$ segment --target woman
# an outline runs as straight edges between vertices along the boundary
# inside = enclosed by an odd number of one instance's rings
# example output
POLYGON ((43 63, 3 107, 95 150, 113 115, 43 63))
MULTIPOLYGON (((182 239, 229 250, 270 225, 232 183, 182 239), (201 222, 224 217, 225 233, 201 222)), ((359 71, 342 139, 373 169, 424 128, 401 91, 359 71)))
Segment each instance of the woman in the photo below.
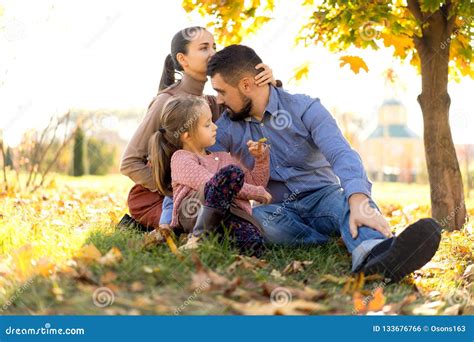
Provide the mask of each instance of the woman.
MULTIPOLYGON (((177 95, 189 95, 204 96, 211 109, 213 121, 218 119, 223 110, 217 103, 214 96, 203 95, 204 86, 207 80, 207 63, 215 52, 215 43, 212 34, 202 27, 190 27, 179 32, 173 37, 171 45, 171 53, 166 58, 163 72, 158 93, 150 104, 146 115, 128 144, 122 157, 120 169, 121 173, 132 179, 135 183, 128 196, 128 205, 131 216, 142 225, 146 227, 156 228, 159 224, 162 211, 163 195, 159 192, 153 179, 151 170, 148 164, 148 146, 150 138, 160 127, 160 119, 163 108, 170 97, 177 95), (182 79, 175 83, 175 74, 177 70, 183 72, 182 79)), ((276 83, 273 79, 271 70, 265 64, 258 64, 255 69, 264 68, 255 78, 257 84, 262 86, 271 82, 276 83)))

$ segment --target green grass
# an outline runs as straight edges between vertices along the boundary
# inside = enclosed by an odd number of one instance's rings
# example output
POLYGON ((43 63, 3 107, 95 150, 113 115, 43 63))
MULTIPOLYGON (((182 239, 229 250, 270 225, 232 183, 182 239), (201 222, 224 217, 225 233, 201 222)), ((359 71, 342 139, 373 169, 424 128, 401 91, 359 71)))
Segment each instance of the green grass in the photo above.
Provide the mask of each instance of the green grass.
MULTIPOLYGON (((196 293, 190 286, 193 276, 197 271, 190 252, 185 252, 183 261, 172 254, 166 244, 146 249, 142 248, 143 233, 132 230, 117 229, 114 224, 125 210, 125 197, 131 182, 120 176, 73 178, 60 176, 55 185, 39 194, 0 199, 0 213, 4 213, 0 232, 3 261, 3 270, 0 262, 0 308, 3 314, 173 314, 178 310, 181 315, 233 314, 237 312, 220 301, 221 297, 244 303, 250 300, 269 304, 269 298, 263 294, 262 284, 267 282, 286 287, 301 289, 305 286, 326 292, 326 297, 317 301, 328 306, 327 314, 353 314, 353 291, 347 291, 347 284, 350 280, 350 256, 338 238, 323 246, 295 248, 272 247, 261 257, 268 262, 265 266, 251 269, 238 268, 234 274, 227 269, 235 260, 237 251, 227 243, 221 244, 214 238, 204 242, 196 252, 205 267, 231 280, 238 276, 241 280, 237 290, 229 294, 222 289, 196 293), (94 262, 86 268, 89 273, 78 277, 73 257, 81 246, 93 243, 104 256, 112 247, 118 247, 124 259, 108 267, 94 262), (39 275, 33 267, 20 267, 17 261, 6 262, 8 255, 28 257, 35 261, 45 257, 58 267, 46 276, 39 275), (93 303, 94 291, 105 286, 113 293, 113 304, 101 307, 93 303), (314 262, 300 272, 275 276, 294 260, 314 262), (110 271, 117 278, 112 281, 103 279, 110 271), (46 210, 50 215, 44 219, 40 210, 46 210), (23 246, 28 246, 28 254, 21 254, 23 246), (62 219, 63 225, 54 224, 54 219, 62 219), (330 274, 337 282, 324 280, 330 274), (41 201, 47 203, 35 208, 41 201), (72 205, 60 204, 70 201, 72 205), (25 202, 18 205, 18 199, 25 202)), ((399 284, 383 285, 387 304, 396 304, 411 294, 417 294, 417 300, 401 313, 411 313, 411 309, 423 303, 440 299, 444 301, 453 290, 466 286, 461 277, 466 266, 472 263, 473 236, 465 230, 457 233, 444 233, 442 246, 433 261, 449 265, 445 271, 432 270, 430 274, 422 274, 418 280, 408 277, 399 284), (433 291, 440 291, 439 295, 433 296, 433 291)), ((410 194, 420 202, 422 208, 412 214, 413 218, 427 216, 426 205, 421 199, 427 192, 427 186, 374 184, 374 193, 379 196, 382 209, 387 207, 402 208, 409 204, 410 194)), ((376 286, 381 286, 380 280, 366 282, 358 291, 367 297, 376 286)), ((403 226, 404 221, 394 212, 386 213, 403 226)))

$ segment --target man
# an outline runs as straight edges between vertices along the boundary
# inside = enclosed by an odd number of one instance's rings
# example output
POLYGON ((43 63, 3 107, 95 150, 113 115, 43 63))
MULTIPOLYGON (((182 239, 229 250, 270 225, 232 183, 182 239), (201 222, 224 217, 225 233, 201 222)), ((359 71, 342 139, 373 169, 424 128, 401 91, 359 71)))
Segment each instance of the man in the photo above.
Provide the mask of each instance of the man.
POLYGON ((245 147, 248 140, 256 141, 265 137, 270 145, 271 160, 270 180, 267 188, 273 198, 272 204, 254 207, 253 214, 263 227, 265 237, 272 243, 291 245, 315 245, 327 242, 333 236, 341 236, 348 250, 352 255, 352 272, 381 273, 392 281, 397 281, 427 263, 435 253, 440 243, 440 226, 432 219, 423 219, 406 228, 399 236, 393 237, 390 227, 371 198, 371 183, 368 179, 360 158, 343 136, 331 114, 323 107, 318 99, 299 94, 295 95, 274 87, 257 87, 253 79, 256 71, 253 67, 262 61, 251 48, 240 45, 232 45, 215 54, 207 66, 213 88, 217 91, 217 103, 225 106, 226 110, 218 121, 217 143, 212 149, 228 151, 241 160, 246 167, 253 168, 253 160, 245 147))

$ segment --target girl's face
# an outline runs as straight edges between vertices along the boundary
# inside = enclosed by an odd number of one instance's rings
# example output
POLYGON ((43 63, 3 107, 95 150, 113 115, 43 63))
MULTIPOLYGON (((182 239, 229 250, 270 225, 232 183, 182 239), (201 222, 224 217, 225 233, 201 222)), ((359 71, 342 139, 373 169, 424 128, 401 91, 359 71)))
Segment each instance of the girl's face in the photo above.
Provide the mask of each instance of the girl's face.
POLYGON ((204 105, 201 109, 196 128, 189 135, 189 144, 193 146, 197 150, 203 150, 215 144, 216 140, 217 127, 212 121, 212 116, 211 111, 208 105, 204 105))
POLYGON ((200 30, 194 33, 193 37, 187 47, 187 54, 183 54, 181 53, 177 55, 177 59, 183 68, 184 72, 191 75, 198 75, 207 78, 207 65, 210 59, 215 53, 216 45, 212 34, 205 30, 200 30))

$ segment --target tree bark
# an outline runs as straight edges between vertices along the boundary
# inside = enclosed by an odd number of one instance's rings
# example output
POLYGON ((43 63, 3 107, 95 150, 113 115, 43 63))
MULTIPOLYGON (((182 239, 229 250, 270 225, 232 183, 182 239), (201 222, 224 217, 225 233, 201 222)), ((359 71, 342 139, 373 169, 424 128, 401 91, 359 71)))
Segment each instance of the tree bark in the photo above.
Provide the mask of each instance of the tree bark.
POLYGON ((450 31, 448 21, 441 11, 437 11, 426 20, 429 24, 423 30, 423 38, 414 37, 415 45, 419 54, 421 63, 422 93, 417 97, 423 114, 425 151, 430 187, 432 216, 439 222, 444 229, 451 230, 460 230, 466 221, 466 214, 462 178, 449 124, 449 116, 450 98, 448 92, 448 74, 450 31))

